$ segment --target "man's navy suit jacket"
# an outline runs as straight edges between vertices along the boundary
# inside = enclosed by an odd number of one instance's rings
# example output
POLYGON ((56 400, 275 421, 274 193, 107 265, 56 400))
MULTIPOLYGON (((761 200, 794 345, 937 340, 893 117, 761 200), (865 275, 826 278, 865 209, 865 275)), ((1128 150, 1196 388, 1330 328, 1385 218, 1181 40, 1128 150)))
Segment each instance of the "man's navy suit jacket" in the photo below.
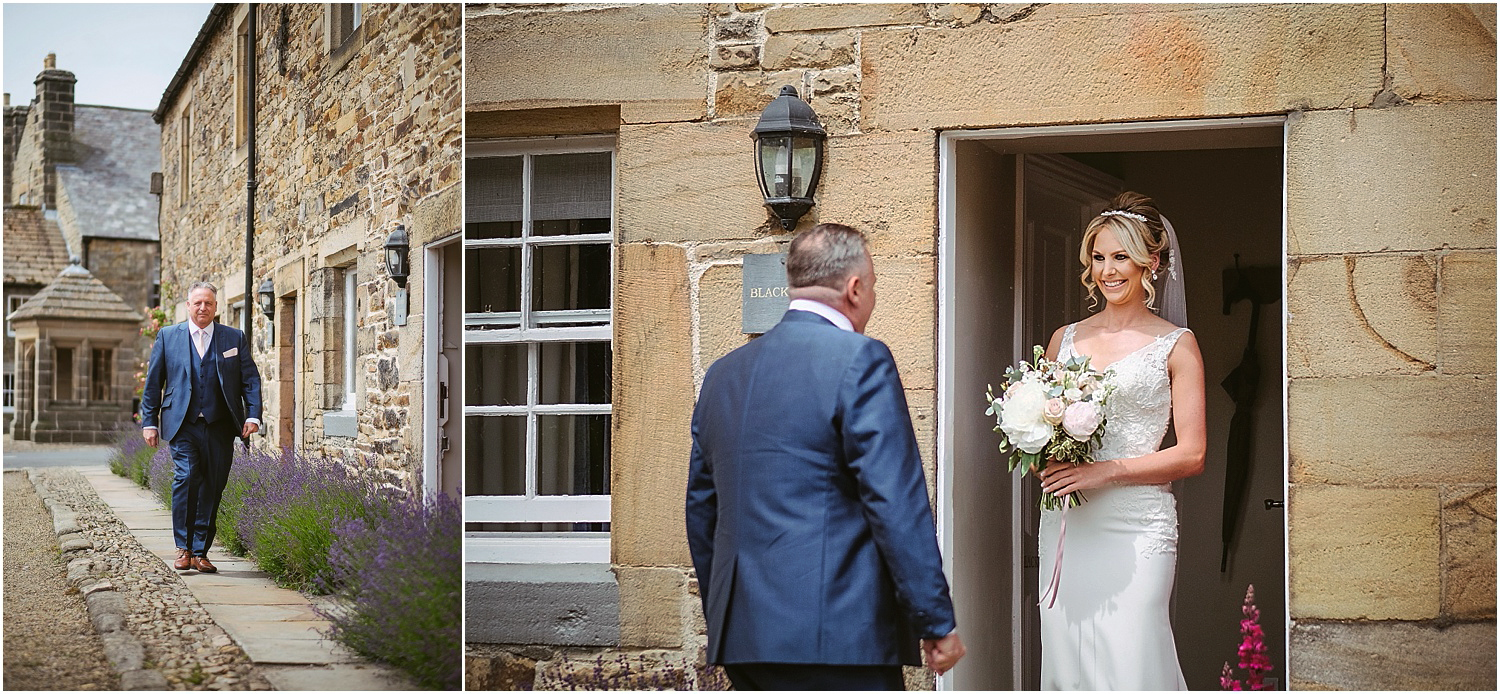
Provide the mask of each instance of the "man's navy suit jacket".
MULTIPOLYGON (((142 427, 158 427, 162 440, 171 442, 185 419, 192 398, 192 369, 196 367, 199 358, 192 344, 188 321, 164 327, 159 333, 150 354, 141 404, 142 427)), ((210 347, 216 358, 219 385, 236 433, 242 431, 246 418, 261 419, 261 384, 258 370, 251 358, 249 346, 242 331, 222 324, 214 324, 210 347)))
POLYGON ((789 663, 869 665, 920 664, 918 638, 942 638, 956 627, 947 581, 942 570, 925 480, 900 378, 889 349, 880 341, 840 329, 815 313, 789 310, 774 329, 720 359, 709 369, 692 420, 692 447, 686 505, 687 532, 708 627, 711 663, 789 663))

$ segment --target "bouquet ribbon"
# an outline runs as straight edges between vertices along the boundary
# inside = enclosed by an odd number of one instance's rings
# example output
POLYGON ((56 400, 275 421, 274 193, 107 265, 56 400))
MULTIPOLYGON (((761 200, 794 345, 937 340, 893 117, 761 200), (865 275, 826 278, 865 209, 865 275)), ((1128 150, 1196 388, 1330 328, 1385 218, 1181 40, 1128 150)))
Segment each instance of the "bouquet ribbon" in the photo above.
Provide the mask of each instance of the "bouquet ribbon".
POLYGON ((1053 607, 1057 598, 1060 582, 1066 531, 1066 522, 1067 510, 1071 504, 1069 499, 1065 498, 1062 505, 1058 540, 1052 575, 1047 589, 1039 598, 1039 605, 1046 601, 1049 610, 1053 607))

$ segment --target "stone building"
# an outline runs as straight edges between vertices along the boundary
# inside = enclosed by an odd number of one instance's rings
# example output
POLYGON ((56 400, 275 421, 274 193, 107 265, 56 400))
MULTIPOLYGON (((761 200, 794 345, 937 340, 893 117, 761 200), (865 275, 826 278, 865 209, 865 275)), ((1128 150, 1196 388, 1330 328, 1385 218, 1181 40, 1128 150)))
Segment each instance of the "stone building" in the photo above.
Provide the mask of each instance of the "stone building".
MULTIPOLYGON (((159 254, 157 202, 150 192, 151 175, 160 164, 159 131, 147 111, 74 103, 75 74, 57 67, 55 55, 48 55, 36 80, 36 96, 28 105, 10 106, 8 93, 4 112, 5 289, 5 313, 10 314, 62 271, 70 255, 81 259, 83 267, 136 313, 159 302, 159 254)), ((6 413, 11 411, 14 384, 13 331, 7 324, 5 370, 6 413)), ((138 337, 130 352, 135 353, 150 345, 138 337)), ((127 376, 135 370, 133 363, 123 371, 127 376)))
POLYGON ((479 5, 466 8, 469 299, 468 427, 488 434, 471 442, 468 460, 468 684, 476 689, 545 685, 600 657, 689 671, 702 655, 704 629, 682 523, 691 409, 706 368, 749 337, 742 327, 745 257, 782 252, 791 238, 761 204, 750 134, 761 111, 785 84, 807 98, 829 133, 817 204, 796 228, 838 220, 870 234, 881 296, 868 330, 896 354, 926 463, 967 660, 935 685, 960 689, 1034 689, 1037 685, 1035 522, 1025 493, 1000 466, 982 389, 1058 326, 1086 315, 1075 266, 1081 227, 1111 193, 1130 188, 1153 196, 1182 236, 1190 315, 1207 367, 1210 451, 1206 474, 1176 484, 1182 528, 1173 626, 1189 687, 1214 689, 1222 663, 1236 660, 1241 598, 1254 583, 1279 687, 1352 688, 1495 688, 1495 11, 1492 5, 705 4, 700 6, 479 5), (1225 502, 1229 422, 1237 405, 1221 385, 1249 351, 1258 356, 1246 493, 1225 502), (514 295, 569 247, 573 264, 548 308, 576 312, 566 325, 540 330, 545 311, 514 295), (549 211, 559 185, 608 206, 549 211), (584 385, 608 377, 610 390, 547 395, 557 384, 584 385), (1227 551, 1221 539, 1226 504, 1235 516, 1227 551), (565 430, 546 420, 588 414, 565 430))
POLYGON ((426 490, 457 490, 463 438, 444 401, 449 382, 460 383, 458 292, 461 288, 461 11, 456 4, 216 4, 153 115, 161 129, 163 274, 181 320, 185 287, 201 279, 218 285, 222 322, 248 328, 263 382, 265 441, 311 453, 366 458, 392 483, 414 483, 426 490), (405 233, 409 274, 402 289, 388 271, 385 245, 405 233), (247 280, 247 232, 253 241, 247 280), (261 291, 272 310, 262 311, 261 291))

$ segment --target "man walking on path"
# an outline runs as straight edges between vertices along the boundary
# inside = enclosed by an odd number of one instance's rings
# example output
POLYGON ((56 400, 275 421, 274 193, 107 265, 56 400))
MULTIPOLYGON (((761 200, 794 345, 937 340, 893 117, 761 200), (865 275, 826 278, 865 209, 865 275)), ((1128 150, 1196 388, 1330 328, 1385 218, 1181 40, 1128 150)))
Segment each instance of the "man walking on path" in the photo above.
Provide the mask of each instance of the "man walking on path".
POLYGON ((763 336, 721 358, 708 371, 692 420, 692 446, 686 504, 687 533, 709 630, 708 658, 724 667, 736 689, 805 690, 814 689, 903 690, 901 664, 918 665, 919 638, 930 668, 942 674, 964 655, 942 566, 920 457, 902 385, 891 352, 882 342, 862 335, 875 305, 873 265, 863 234, 845 225, 821 224, 793 239, 786 266, 792 304, 780 323, 763 336))
POLYGON ((188 295, 189 322, 166 327, 159 332, 150 354, 141 406, 144 441, 155 448, 161 440, 169 441, 174 467, 172 490, 172 523, 177 555, 173 568, 211 573, 218 569, 206 558, 216 532, 216 515, 231 463, 235 436, 245 440, 259 429, 261 409, 260 378, 243 331, 213 321, 217 309, 216 288, 205 281, 191 285, 188 295))

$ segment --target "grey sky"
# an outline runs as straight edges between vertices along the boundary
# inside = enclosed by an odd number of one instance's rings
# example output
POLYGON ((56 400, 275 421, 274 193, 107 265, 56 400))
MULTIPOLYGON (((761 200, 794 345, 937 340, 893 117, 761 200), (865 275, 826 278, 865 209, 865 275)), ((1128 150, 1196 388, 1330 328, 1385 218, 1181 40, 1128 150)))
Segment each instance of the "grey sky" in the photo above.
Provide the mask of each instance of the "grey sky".
POLYGON ((112 4, 6 3, 3 7, 3 90, 11 95, 11 105, 28 104, 35 95, 34 77, 41 71, 46 53, 57 53, 57 67, 74 73, 78 80, 75 90, 75 103, 154 110, 209 13, 212 4, 112 4))

